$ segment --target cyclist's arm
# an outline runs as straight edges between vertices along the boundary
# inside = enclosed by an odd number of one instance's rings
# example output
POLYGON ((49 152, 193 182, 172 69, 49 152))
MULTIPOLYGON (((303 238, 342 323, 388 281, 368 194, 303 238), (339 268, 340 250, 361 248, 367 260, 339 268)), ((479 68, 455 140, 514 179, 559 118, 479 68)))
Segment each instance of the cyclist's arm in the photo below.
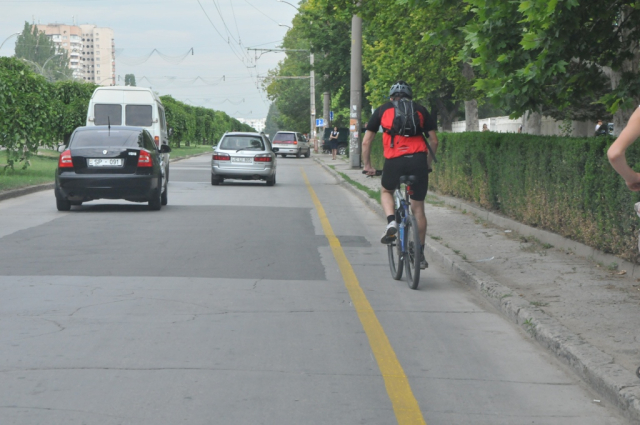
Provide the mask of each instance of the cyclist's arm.
POLYGON ((376 133, 367 129, 363 138, 362 147, 362 158, 364 167, 364 171, 368 174, 372 175, 375 174, 375 169, 371 165, 371 160, 370 156, 371 150, 371 144, 374 139, 376 133))
POLYGON ((607 153, 609 161, 618 174, 620 174, 629 188, 634 191, 640 191, 640 175, 631 169, 627 163, 625 154, 626 150, 640 135, 640 106, 630 118, 627 125, 609 149, 607 153))
MULTIPOLYGON (((438 141, 435 130, 432 130, 428 132, 428 136, 429 142, 430 145, 434 155, 437 153, 438 141)), ((427 160, 427 164, 430 169, 432 164, 433 158, 432 158, 430 153, 428 152, 427 160)))

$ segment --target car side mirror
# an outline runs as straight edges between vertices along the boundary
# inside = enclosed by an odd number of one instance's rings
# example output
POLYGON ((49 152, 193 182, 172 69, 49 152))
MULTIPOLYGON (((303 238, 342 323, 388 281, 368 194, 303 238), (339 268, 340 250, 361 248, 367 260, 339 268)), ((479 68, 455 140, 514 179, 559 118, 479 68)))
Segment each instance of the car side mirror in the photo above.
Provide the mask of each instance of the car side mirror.
POLYGON ((276 153, 279 151, 279 148, 275 147, 273 147, 272 150, 275 154, 276 153))
POLYGON ((170 153, 171 151, 171 147, 168 145, 164 144, 160 146, 160 153, 170 153))
POLYGON ((64 145, 60 145, 59 147, 58 145, 57 151, 61 153, 65 151, 64 150, 66 149, 66 146, 64 145))

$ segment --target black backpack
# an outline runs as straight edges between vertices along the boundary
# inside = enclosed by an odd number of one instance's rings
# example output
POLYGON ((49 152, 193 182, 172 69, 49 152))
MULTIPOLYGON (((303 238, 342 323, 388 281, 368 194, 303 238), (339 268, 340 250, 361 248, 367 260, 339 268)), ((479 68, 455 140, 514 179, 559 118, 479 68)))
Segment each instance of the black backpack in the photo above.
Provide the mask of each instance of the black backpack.
POLYGON ((391 138, 390 148, 394 148, 394 140, 396 135, 407 137, 419 135, 423 132, 420 123, 420 118, 417 111, 416 105, 411 99, 402 98, 401 99, 392 101, 394 108, 394 118, 392 126, 387 132, 390 134, 391 138))

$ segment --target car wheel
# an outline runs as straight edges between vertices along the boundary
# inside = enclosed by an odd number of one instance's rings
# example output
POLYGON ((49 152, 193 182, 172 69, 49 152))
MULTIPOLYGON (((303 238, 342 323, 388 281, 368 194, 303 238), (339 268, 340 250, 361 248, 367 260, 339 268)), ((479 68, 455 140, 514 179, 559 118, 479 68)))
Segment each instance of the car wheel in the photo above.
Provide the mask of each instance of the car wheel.
POLYGON ((58 211, 70 211, 71 207, 71 203, 68 201, 63 199, 57 198, 56 199, 56 206, 58 211))
POLYGON ((218 185, 222 182, 222 178, 219 177, 213 174, 211 176, 211 184, 214 185, 218 185))
POLYGON ((269 186, 274 186, 276 183, 276 176, 275 173, 272 177, 267 179, 266 181, 266 185, 269 186))
POLYGON ((347 147, 343 145, 341 146, 339 146, 337 152, 340 155, 346 155, 347 153, 347 147))
POLYGON ((285 154, 281 154, 282 159, 283 158, 286 158, 287 155, 285 154))
POLYGON ((306 153, 305 156, 307 158, 309 158, 310 157, 311 149, 309 148, 306 153))
POLYGON ((296 158, 300 158, 301 154, 301 151, 298 151, 296 154, 296 158))
POLYGON ((160 179, 159 178, 159 183, 158 187, 154 192, 152 199, 148 201, 148 206, 150 210, 157 211, 161 209, 162 203, 162 183, 160 179))
POLYGON ((161 196, 161 205, 166 206, 168 203, 168 186, 165 186, 165 189, 161 196))

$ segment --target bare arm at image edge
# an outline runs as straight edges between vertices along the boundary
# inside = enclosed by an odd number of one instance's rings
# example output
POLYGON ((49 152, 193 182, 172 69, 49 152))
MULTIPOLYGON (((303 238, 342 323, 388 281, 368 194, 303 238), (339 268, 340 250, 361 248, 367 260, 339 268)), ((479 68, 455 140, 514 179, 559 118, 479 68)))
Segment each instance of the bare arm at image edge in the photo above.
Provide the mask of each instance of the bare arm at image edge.
POLYGON ((640 106, 631 116, 627 125, 609 149, 607 153, 609 161, 615 170, 625 181, 629 189, 633 191, 640 191, 640 174, 632 170, 627 163, 625 154, 626 150, 640 135, 640 106))

